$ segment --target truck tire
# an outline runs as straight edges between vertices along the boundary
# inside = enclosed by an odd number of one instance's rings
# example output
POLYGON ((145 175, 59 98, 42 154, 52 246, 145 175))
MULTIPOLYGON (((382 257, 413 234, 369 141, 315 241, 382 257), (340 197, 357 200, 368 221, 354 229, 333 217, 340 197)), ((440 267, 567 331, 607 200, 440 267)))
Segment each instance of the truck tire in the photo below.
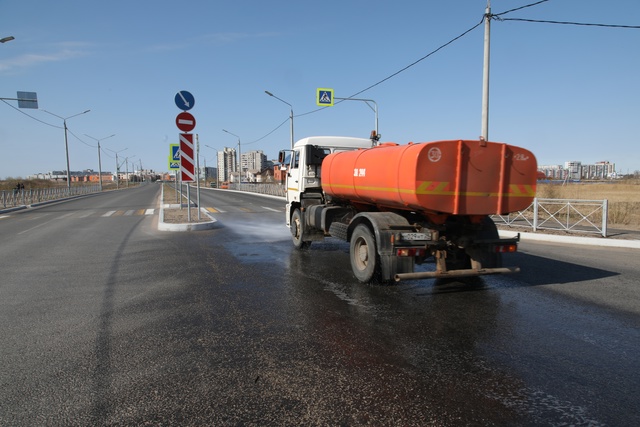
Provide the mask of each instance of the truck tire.
POLYGON ((359 224, 353 231, 350 242, 350 258, 353 273, 358 280, 363 283, 368 283, 377 279, 379 275, 380 266, 376 248, 375 238, 370 229, 365 224, 359 224))
POLYGON ((304 241, 304 227, 303 218, 301 213, 299 209, 295 209, 292 215, 290 225, 290 229, 292 236, 293 243, 295 248, 301 250, 309 248, 311 241, 304 241))
MULTIPOLYGON (((498 268, 502 267, 502 254, 491 251, 490 248, 486 248, 479 257, 479 260, 483 268, 498 268)), ((483 221, 483 228, 480 234, 480 239, 499 239, 499 233, 494 221, 490 217, 486 217, 483 221)))

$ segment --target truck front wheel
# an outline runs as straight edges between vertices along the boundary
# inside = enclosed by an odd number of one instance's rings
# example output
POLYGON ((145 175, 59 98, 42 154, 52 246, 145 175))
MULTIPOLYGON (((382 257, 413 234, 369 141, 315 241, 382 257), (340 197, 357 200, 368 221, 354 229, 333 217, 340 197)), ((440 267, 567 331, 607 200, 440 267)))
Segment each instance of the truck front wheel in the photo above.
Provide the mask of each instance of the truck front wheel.
POLYGON ((350 243, 350 256, 352 269, 355 276, 360 282, 367 283, 375 279, 379 273, 379 263, 376 248, 375 238, 369 228, 365 224, 360 224, 354 229, 350 243))
POLYGON ((299 209, 295 209, 292 215, 290 224, 290 228, 292 236, 294 247, 298 249, 306 249, 310 246, 311 242, 303 240, 304 236, 303 229, 304 231, 304 227, 302 215, 299 209))

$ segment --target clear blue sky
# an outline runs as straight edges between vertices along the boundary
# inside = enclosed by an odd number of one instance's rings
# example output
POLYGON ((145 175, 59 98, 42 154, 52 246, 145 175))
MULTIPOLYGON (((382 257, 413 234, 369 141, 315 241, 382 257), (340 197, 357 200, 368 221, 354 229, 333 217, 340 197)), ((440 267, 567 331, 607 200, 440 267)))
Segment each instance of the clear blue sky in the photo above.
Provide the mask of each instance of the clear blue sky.
MULTIPOLYGON (((201 146, 201 163, 214 164, 215 148, 234 147, 237 139, 221 130, 226 129, 241 137, 242 151, 263 150, 269 158, 276 158, 278 150, 289 147, 288 106, 263 93, 266 89, 294 106, 295 139, 316 135, 368 136, 374 124, 374 113, 362 102, 349 101, 311 114, 301 115, 316 109, 316 87, 334 88, 336 97, 348 97, 402 69, 482 21, 486 0, 417 1, 343 0, 307 1, 294 0, 174 1, 0 0, 0 37, 15 36, 15 40, 0 45, 0 97, 15 98, 17 90, 37 92, 40 108, 66 118, 90 108, 91 112, 68 120, 71 170, 98 169, 96 142, 84 134, 100 139, 115 134, 101 142, 102 147, 117 151, 142 167, 166 172, 170 143, 177 143, 175 93, 188 89, 195 97, 194 114, 201 146)), ((536 154, 539 164, 559 164, 573 159, 588 163, 609 160, 623 173, 640 169, 640 30, 592 27, 493 20, 492 26, 489 140, 524 146, 536 154)), ((381 140, 401 143, 448 139, 477 139, 481 132, 483 25, 459 40, 403 72, 360 95, 378 102, 381 140)), ((12 108, 17 102, 0 103, 0 145, 5 158, 0 164, 0 178, 66 169, 62 121, 42 111, 12 108)), ((515 18, 640 26, 639 0, 552 0, 502 16, 515 18)), ((535 1, 492 0, 492 13, 497 14, 535 1)), ((102 171, 115 170, 114 154, 106 150, 102 156, 102 171)))

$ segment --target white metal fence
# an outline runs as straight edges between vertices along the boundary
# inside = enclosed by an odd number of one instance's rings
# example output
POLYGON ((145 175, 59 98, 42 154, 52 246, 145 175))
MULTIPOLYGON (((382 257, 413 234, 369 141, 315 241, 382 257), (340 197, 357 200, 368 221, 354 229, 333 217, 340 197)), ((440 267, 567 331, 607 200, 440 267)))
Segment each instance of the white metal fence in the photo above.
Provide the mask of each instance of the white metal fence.
POLYGON ((255 183, 247 184, 229 183, 229 189, 271 195, 284 197, 286 194, 286 189, 285 185, 281 184, 269 183, 255 183))
POLYGON ((492 217, 497 224, 503 224, 515 227, 522 227, 531 228, 534 232, 538 230, 557 230, 569 232, 592 234, 599 234, 607 238, 608 200, 551 199, 535 198, 532 204, 525 210, 507 215, 496 215, 492 217))
MULTIPOLYGON (((532 204, 525 210, 507 215, 497 215, 491 216, 497 224, 503 224, 514 227, 531 228, 534 232, 538 230, 556 230, 568 232, 591 234, 599 234, 607 238, 608 206, 608 200, 553 199, 545 198, 535 198, 532 204)), ((280 196, 284 197, 286 192, 285 185, 277 184, 243 184, 231 183, 228 188, 236 190, 280 196)))
POLYGON ((26 189, 2 190, 0 197, 0 206, 4 209, 20 206, 31 205, 37 203, 55 200, 73 196, 81 195, 98 192, 100 191, 99 185, 93 185, 89 186, 72 186, 70 189, 66 187, 60 187, 36 189, 26 189))

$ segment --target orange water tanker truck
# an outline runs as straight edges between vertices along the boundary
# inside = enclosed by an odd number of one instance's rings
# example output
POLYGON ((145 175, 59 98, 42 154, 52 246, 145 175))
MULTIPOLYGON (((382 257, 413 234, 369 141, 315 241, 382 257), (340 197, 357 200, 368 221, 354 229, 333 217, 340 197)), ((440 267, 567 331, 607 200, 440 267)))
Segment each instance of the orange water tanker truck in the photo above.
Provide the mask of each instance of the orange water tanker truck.
POLYGON ((378 143, 376 139, 344 137, 308 137, 298 141, 291 150, 280 151, 279 160, 287 170, 286 190, 286 224, 290 229, 294 246, 298 249, 308 249, 312 242, 332 237, 349 242, 351 267, 354 275, 360 282, 388 282, 410 279, 459 277, 518 272, 518 267, 502 267, 502 252, 516 252, 519 236, 501 239, 490 215, 502 215, 526 209, 535 197, 537 163, 534 155, 526 149, 507 144, 480 140, 455 140, 404 144, 378 143), (435 270, 415 272, 415 266, 428 261, 435 262, 435 270))

